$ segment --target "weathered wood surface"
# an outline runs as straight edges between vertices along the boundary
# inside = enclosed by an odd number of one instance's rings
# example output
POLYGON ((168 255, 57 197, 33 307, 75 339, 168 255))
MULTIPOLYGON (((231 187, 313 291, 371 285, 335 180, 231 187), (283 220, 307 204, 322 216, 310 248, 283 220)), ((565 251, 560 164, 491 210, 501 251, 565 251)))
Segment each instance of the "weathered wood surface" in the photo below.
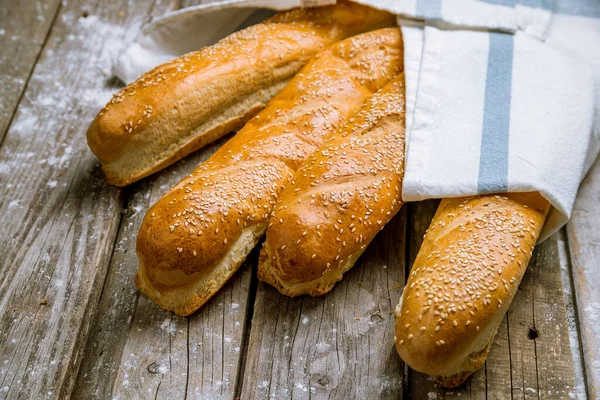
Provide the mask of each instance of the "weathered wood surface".
MULTIPOLYGON (((108 100, 111 90, 106 87, 113 51, 128 35, 127 29, 139 27, 153 1, 137 1, 134 8, 129 1, 101 2, 70 1, 62 6, 32 74, 0 150, 0 212, 2 227, 0 234, 0 373, 1 396, 11 398, 64 398, 70 393, 78 370, 84 344, 101 290, 119 222, 122 199, 119 191, 106 185, 94 159, 85 143, 85 127, 100 107, 108 100)), ((9 2, 16 7, 25 2, 9 2)))
MULTIPOLYGON (((195 398, 233 398, 238 382, 238 376, 247 319, 252 272, 251 264, 247 262, 219 293, 198 312, 188 318, 182 318, 161 309, 138 292, 132 280, 139 264, 135 253, 135 241, 141 223, 149 207, 226 141, 227 137, 178 163, 174 166, 128 188, 128 203, 121 223, 107 277, 73 394, 74 398, 195 398)), ((164 13, 164 7, 152 8, 152 16, 164 13)), ((189 0, 187 6, 202 2, 189 0)), ((170 2, 170 10, 176 7, 176 2, 170 2)))
POLYGON ((60 0, 22 1, 1 0, 0 5, 0 87, 3 93, 0 97, 0 144, 4 137, 40 52, 46 40, 60 6, 60 0))
POLYGON ((261 282, 258 286, 246 363, 246 370, 241 395, 242 399, 325 398, 340 399, 397 398, 402 394, 403 367, 394 347, 394 309, 399 299, 404 282, 405 270, 405 210, 399 213, 379 234, 356 264, 333 289, 329 294, 318 298, 303 296, 292 299, 280 294, 273 288, 261 282))
POLYGON ((135 241, 139 228, 149 206, 156 202, 169 189, 217 149, 228 138, 225 138, 159 174, 135 185, 131 188, 128 206, 122 220, 107 278, 85 352, 84 358, 73 394, 75 398, 183 398, 186 394, 192 398, 233 398, 236 386, 246 324, 252 272, 251 264, 247 263, 209 303, 191 317, 183 318, 162 310, 138 292, 132 280, 139 264, 135 253, 135 241))
MULTIPOLYGON (((118 87, 110 72, 111 60, 145 20, 179 7, 199 4, 201 0, 84 1, 0 1, 0 181, 0 394, 0 398, 229 398, 439 398, 569 398, 575 390, 556 237, 538 247, 518 293, 496 337, 485 367, 457 390, 444 390, 402 364, 393 347, 393 310, 437 203, 433 201, 407 205, 374 241, 360 260, 327 297, 288 299, 269 286, 255 281, 256 250, 242 269, 201 311, 186 319, 163 311, 137 292, 132 281, 136 268, 135 236, 147 208, 196 165, 211 154, 225 139, 155 176, 122 190, 107 186, 83 138, 87 124, 118 87)), ((600 256, 600 169, 599 162, 582 187, 568 232, 589 396, 599 396, 598 308, 600 293, 595 286, 600 256)))
POLYGON ((571 220, 567 226, 568 237, 574 286, 578 312, 580 330, 589 397, 595 399, 600 398, 600 160, 599 158, 586 177, 580 188, 573 212, 571 220))

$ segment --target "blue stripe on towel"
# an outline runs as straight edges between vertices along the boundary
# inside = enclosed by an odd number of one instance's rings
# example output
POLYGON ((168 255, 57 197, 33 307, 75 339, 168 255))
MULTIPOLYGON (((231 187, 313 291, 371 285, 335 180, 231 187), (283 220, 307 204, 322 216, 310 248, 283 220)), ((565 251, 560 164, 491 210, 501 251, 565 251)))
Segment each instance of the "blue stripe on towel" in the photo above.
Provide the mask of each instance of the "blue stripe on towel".
POLYGON ((511 7, 515 7, 515 6, 518 2, 518 0, 479 0, 485 3, 497 5, 499 5, 511 7))
POLYGON ((416 16, 421 18, 428 19, 442 19, 441 11, 442 5, 442 0, 417 0, 416 7, 416 16))
POLYGON ((508 158, 511 102, 512 76, 514 40, 513 35, 500 33, 489 33, 489 50, 485 93, 483 122, 478 185, 478 192, 482 194, 487 193, 502 192, 508 190, 508 158))
POLYGON ((555 0, 555 6, 553 12, 559 14, 563 14, 567 15, 587 17, 594 18, 600 18, 600 0, 555 0))
POLYGON ((526 6, 532 8, 538 8, 546 10, 551 11, 553 7, 553 0, 479 0, 489 4, 500 5, 514 8, 517 4, 519 5, 526 6))

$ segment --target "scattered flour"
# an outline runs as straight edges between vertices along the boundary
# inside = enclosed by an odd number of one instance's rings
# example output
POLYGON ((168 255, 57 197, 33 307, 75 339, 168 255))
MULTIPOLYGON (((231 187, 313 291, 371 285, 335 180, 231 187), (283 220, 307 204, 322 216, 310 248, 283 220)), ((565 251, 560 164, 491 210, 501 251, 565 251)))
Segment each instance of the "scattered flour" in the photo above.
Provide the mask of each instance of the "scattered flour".
POLYGON ((317 353, 326 353, 330 351, 331 345, 327 343, 319 343, 316 345, 316 349, 317 353))
POLYGON ((304 384, 300 382, 297 382, 295 385, 296 388, 302 390, 304 392, 308 392, 308 387, 304 384))
POLYGON ((132 207, 134 212, 131 216, 132 217, 134 217, 145 208, 139 205, 135 205, 137 206, 132 207))
POLYGON ((158 368, 158 372, 161 374, 165 374, 169 372, 169 368, 165 365, 160 365, 158 368))
POLYGON ((168 318, 163 321, 163 322, 160 326, 161 329, 167 332, 171 335, 175 334, 176 332, 177 331, 175 322, 168 318))
POLYGON ((594 325, 599 324, 600 324, 600 303, 590 303, 592 304, 588 304, 585 308, 584 311, 587 317, 594 325))

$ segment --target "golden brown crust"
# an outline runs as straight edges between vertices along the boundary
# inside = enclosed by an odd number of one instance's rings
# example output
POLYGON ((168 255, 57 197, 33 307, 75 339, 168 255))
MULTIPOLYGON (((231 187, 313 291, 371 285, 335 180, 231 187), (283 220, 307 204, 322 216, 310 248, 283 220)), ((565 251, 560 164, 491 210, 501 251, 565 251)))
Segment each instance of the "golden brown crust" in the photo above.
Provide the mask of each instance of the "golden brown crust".
POLYGON ((266 21, 232 34, 215 45, 185 55, 153 69, 114 95, 112 99, 99 113, 88 129, 87 138, 89 147, 101 161, 109 183, 120 186, 127 185, 168 165, 232 130, 239 128, 265 105, 310 58, 330 44, 344 38, 382 26, 391 26, 394 21, 392 14, 344 1, 334 6, 312 9, 298 9, 280 13, 266 21))
POLYGON ((396 348, 402 359, 415 370, 432 375, 442 384, 456 386, 483 365, 490 344, 517 290, 528 263, 549 209, 549 204, 539 193, 513 193, 442 200, 427 232, 412 269, 399 305, 396 309, 396 348))
POLYGON ((140 265, 136 282, 140 290, 164 308, 183 314, 200 307, 228 278, 239 266, 264 232, 270 214, 277 198, 301 162, 329 137, 336 133, 340 123, 354 113, 364 101, 400 72, 403 57, 399 28, 389 28, 356 36, 334 44, 305 66, 302 70, 269 104, 263 111, 245 125, 243 129, 189 176, 172 189, 150 209, 144 220, 138 236, 137 249, 140 265))
POLYGON ((401 206, 401 182, 404 170, 405 95, 404 74, 401 74, 368 100, 357 114, 345 123, 338 134, 312 154, 295 174, 291 182, 280 196, 271 219, 259 261, 258 278, 277 288, 281 293, 291 296, 307 294, 315 296, 327 293, 342 276, 354 263, 380 229, 397 213, 401 206))

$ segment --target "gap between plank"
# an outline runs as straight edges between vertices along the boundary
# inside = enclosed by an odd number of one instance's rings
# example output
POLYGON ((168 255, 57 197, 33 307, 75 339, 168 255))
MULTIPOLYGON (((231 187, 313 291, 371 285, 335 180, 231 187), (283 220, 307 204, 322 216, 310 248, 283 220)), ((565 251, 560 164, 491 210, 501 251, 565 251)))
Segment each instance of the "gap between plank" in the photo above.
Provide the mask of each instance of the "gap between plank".
MULTIPOLYGON (((122 200, 120 209, 119 214, 119 222, 116 228, 116 232, 115 237, 112 244, 110 256, 108 260, 108 267, 102 283, 102 288, 98 297, 97 302, 98 304, 104 293, 105 289, 106 281, 109 275, 114 255, 116 246, 119 239, 119 234, 121 227, 123 223, 125 214, 129 208, 131 195, 132 190, 131 189, 132 185, 125 187, 120 190, 120 197, 124 200, 122 200)), ((95 312, 93 315, 95 319, 95 312)))
MULTIPOLYGON (((514 399, 513 390, 514 390, 513 381, 512 354, 511 345, 510 326, 508 314, 508 309, 504 317, 506 319, 507 329, 507 338, 509 358, 509 372, 511 391, 510 389, 511 396, 511 400, 514 399)), ((486 400, 487 398, 487 372, 486 374, 486 400)))
POLYGON ((576 300, 572 266, 572 259, 568 242, 568 234, 564 226, 557 234, 559 239, 557 240, 558 251, 560 259, 562 280, 564 289, 569 289, 564 291, 565 304, 568 324, 572 319, 575 323, 573 329, 569 326, 569 334, 573 361, 575 372, 575 377, 576 391, 578 398, 583 394, 583 398, 591 398, 588 387, 586 366, 584 361, 582 337, 579 322, 579 312, 576 300))
MULTIPOLYGON (((95 296, 91 292, 84 315, 95 317, 99 303, 100 303, 101 295, 104 290, 104 285, 108 276, 113 255, 114 255, 114 249, 117 243, 119 229, 123 220, 123 208, 125 201, 123 198, 123 190, 120 194, 121 202, 121 211, 119 214, 119 220, 116 225, 115 236, 110 249, 110 258, 108 256, 106 272, 103 278, 97 276, 97 279, 102 279, 102 284, 99 295, 95 296), (95 301, 89 301, 95 299, 95 301)), ((75 372, 63 381, 59 391, 59 398, 65 398, 70 397, 75 386, 83 361, 83 351, 78 358, 77 353, 68 360, 72 362, 71 367, 75 372)), ((83 322, 80 326, 76 336, 74 349, 84 349, 89 339, 91 329, 94 325, 94 319, 90 319, 87 323, 83 322)))
POLYGON ((249 346, 250 333, 252 328, 252 319, 253 317, 257 291, 258 281, 257 277, 258 261, 258 256, 255 257, 255 253, 262 247, 262 240, 255 248, 251 254, 251 273, 248 298, 247 299, 245 320, 244 321, 244 331, 242 338, 240 349, 240 356, 238 360, 238 374, 237 372, 234 394, 234 398, 239 398, 241 395, 247 359, 247 355, 249 346))

